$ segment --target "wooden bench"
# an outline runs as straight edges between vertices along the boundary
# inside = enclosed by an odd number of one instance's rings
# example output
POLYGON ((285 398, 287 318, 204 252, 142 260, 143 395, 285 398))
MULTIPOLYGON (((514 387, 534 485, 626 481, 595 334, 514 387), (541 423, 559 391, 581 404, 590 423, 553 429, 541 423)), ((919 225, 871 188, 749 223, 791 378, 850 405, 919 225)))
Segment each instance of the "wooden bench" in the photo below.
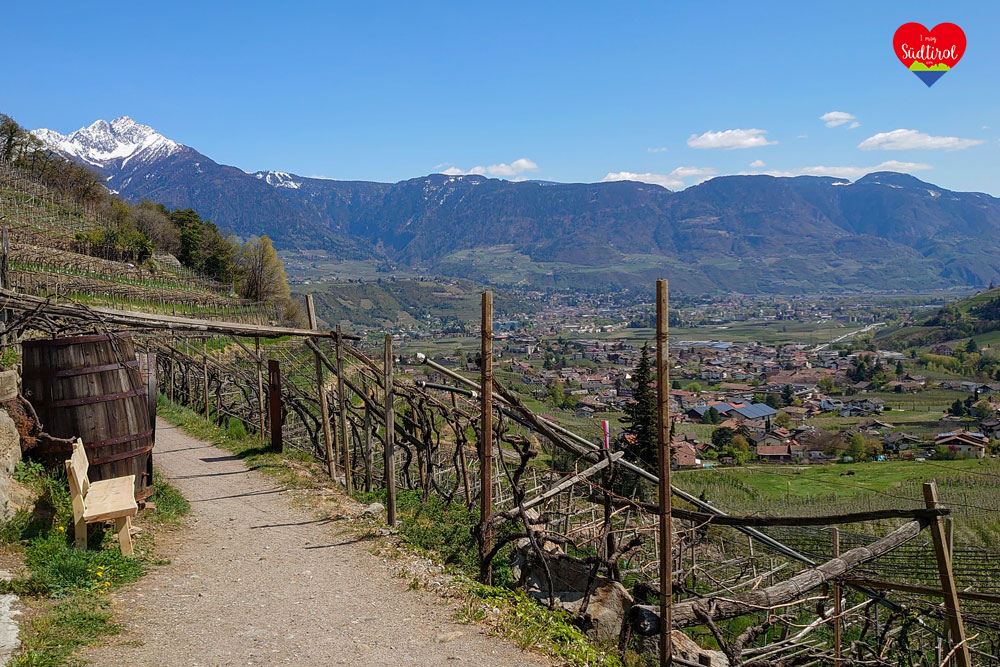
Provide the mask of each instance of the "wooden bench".
POLYGON ((91 483, 88 477, 89 463, 81 440, 77 439, 73 446, 71 458, 65 462, 73 506, 76 547, 81 550, 87 550, 87 524, 114 519, 122 555, 133 556, 133 549, 130 533, 131 517, 137 513, 138 507, 134 497, 134 475, 98 481, 91 483))

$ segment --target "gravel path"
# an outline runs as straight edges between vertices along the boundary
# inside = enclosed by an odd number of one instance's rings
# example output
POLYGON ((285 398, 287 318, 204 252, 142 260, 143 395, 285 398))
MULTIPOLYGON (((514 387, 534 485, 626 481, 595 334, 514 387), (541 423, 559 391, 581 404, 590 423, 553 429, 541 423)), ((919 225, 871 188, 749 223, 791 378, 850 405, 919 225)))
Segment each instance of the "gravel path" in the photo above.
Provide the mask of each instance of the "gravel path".
POLYGON ((115 597, 115 614, 126 622, 126 633, 112 645, 92 649, 81 656, 99 665, 217 666, 228 665, 433 665, 466 664, 499 667, 509 665, 544 665, 548 662, 503 640, 487 636, 479 627, 454 623, 451 608, 431 593, 407 590, 407 580, 393 577, 384 564, 369 551, 366 543, 338 533, 335 522, 324 521, 290 504, 288 494, 271 479, 245 468, 242 461, 159 420, 154 457, 158 468, 192 503, 190 526, 161 541, 159 549, 170 561, 115 597))

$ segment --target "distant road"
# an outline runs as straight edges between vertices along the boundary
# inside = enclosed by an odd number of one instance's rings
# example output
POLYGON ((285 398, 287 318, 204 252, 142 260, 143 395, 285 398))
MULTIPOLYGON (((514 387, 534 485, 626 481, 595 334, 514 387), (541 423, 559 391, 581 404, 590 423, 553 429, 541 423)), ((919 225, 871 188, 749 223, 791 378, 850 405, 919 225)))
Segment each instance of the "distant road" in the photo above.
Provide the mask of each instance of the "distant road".
POLYGON ((820 351, 832 345, 857 335, 865 333, 885 324, 882 322, 876 322, 858 330, 844 334, 826 343, 818 345, 813 349, 814 353, 820 351))

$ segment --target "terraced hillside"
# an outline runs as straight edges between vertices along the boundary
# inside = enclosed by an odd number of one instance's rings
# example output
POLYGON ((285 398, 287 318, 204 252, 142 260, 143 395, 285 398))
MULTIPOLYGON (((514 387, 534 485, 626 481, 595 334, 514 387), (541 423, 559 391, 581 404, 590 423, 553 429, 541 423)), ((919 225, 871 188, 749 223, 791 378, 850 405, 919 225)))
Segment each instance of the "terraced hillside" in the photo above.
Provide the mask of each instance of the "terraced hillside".
POLYGON ((281 316, 271 308, 236 297, 231 285, 212 280, 183 267, 173 256, 159 254, 141 261, 135 255, 84 240, 88 233, 110 225, 98 210, 77 204, 10 165, 0 164, 0 223, 9 233, 8 284, 20 291, 39 296, 55 295, 91 305, 102 305, 141 311, 258 322, 273 321, 281 316))

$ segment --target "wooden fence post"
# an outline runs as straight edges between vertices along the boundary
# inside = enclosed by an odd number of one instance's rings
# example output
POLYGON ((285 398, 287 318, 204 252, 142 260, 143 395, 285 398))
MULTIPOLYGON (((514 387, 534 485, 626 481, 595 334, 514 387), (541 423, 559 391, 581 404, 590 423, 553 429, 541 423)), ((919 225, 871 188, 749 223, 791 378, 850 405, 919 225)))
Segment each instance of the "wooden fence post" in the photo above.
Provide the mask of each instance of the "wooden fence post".
POLYGON ((260 344, 260 337, 255 337, 256 370, 257 380, 257 387, 260 436, 263 441, 267 431, 265 398, 264 394, 263 379, 260 344))
POLYGON ((338 421, 339 438, 343 449, 343 463, 345 475, 345 487, 348 494, 353 493, 352 469, 347 427, 347 413, 344 378, 343 373, 343 341, 341 324, 336 324, 336 357, 337 379, 338 421))
MULTIPOLYGON (((944 595, 944 605, 946 609, 952 643, 955 653, 955 658, 959 667, 971 667, 972 663, 960 609, 960 605, 952 567, 951 553, 948 547, 944 526, 940 516, 932 518, 929 528, 933 540, 938 569, 944 595)), ((923 492, 927 508, 932 510, 940 506, 935 481, 923 483, 923 492)))
MULTIPOLYGON (((5 226, 0 233, 0 288, 7 289, 10 287, 9 274, 9 258, 10 248, 8 228, 5 226)), ((0 323, 5 327, 8 320, 8 311, 4 308, 0 313, 0 323)), ((6 347, 9 342, 6 335, 0 341, 0 345, 6 347)))
POLYGON ((147 400, 152 436, 155 439, 157 408, 157 390, 158 384, 156 360, 157 356, 155 352, 150 351, 145 353, 146 373, 147 400))
MULTIPOLYGON (((842 664, 842 651, 841 586, 836 581, 833 585, 832 590, 834 597, 833 605, 834 621, 833 631, 834 639, 834 663, 835 667, 840 667, 842 664)), ((838 527, 832 527, 832 557, 837 559, 840 555, 840 537, 838 527)))
POLYGON ((660 618, 659 656, 661 667, 667 667, 671 664, 672 650, 672 522, 671 491, 671 455, 669 401, 669 355, 668 351, 669 309, 668 284, 666 280, 658 280, 656 287, 657 302, 656 309, 657 321, 656 344, 658 411, 658 459, 659 471, 658 498, 660 511, 659 522, 660 618))
POLYGON ((365 401, 364 410, 364 444, 365 470, 365 492, 371 492, 373 484, 372 471, 373 466, 372 435, 371 430, 372 426, 371 417, 371 411, 365 401))
MULTIPOLYGON (((169 381, 168 394, 169 400, 172 404, 174 402, 175 394, 174 386, 175 382, 175 366, 174 355, 171 353, 169 361, 169 381)), ((176 346, 176 341, 174 337, 171 337, 171 346, 176 346)))
POLYGON ((488 557, 491 547, 491 535, 489 521, 492 510, 492 471, 493 463, 492 394, 493 326, 493 300, 491 291, 483 291, 482 296, 481 311, 481 358, 480 363, 481 379, 481 412, 479 444, 481 487, 480 494, 481 515, 480 519, 481 533, 480 572, 482 582, 490 586, 492 577, 491 563, 488 557))
MULTIPOLYGON (((463 486, 466 505, 471 506, 472 501, 467 466, 466 455, 463 441, 456 436, 456 447, 458 448, 459 464, 461 467, 461 479, 463 486)), ((457 401, 455 393, 451 392, 450 397, 452 408, 457 410, 457 401)))
POLYGON ((269 405, 270 436, 272 450, 279 453, 283 452, 282 425, 282 410, 280 365, 279 360, 268 360, 269 381, 268 385, 269 405))
POLYGON ((210 416, 209 386, 208 363, 207 337, 203 341, 203 361, 202 365, 203 375, 204 414, 206 420, 209 420, 210 416))
MULTIPOLYGON (((333 445, 327 400, 327 393, 324 385, 322 360, 319 353, 314 352, 317 393, 320 406, 320 416, 329 476, 335 480, 336 468, 336 458, 333 445)), ((315 312, 313 296, 309 293, 306 297, 308 324, 310 329, 317 330, 317 321, 315 312)))
POLYGON ((387 521, 389 526, 396 526, 396 473, 394 463, 394 426, 395 422, 394 409, 393 364, 392 337, 388 332, 385 336, 384 351, 384 417, 385 427, 384 452, 385 484, 387 492, 387 521))

